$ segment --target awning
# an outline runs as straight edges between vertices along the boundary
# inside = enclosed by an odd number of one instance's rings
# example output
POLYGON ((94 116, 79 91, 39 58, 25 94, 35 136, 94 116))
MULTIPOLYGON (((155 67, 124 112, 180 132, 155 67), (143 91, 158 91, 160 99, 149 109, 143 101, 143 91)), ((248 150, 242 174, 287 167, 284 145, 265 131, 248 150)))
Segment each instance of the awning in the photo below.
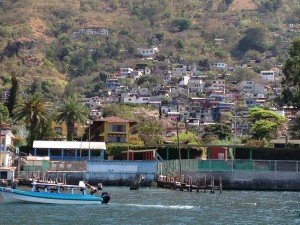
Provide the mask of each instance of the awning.
POLYGON ((44 149, 81 149, 102 150, 106 150, 106 146, 105 142, 87 142, 69 141, 34 141, 33 144, 33 148, 44 149))

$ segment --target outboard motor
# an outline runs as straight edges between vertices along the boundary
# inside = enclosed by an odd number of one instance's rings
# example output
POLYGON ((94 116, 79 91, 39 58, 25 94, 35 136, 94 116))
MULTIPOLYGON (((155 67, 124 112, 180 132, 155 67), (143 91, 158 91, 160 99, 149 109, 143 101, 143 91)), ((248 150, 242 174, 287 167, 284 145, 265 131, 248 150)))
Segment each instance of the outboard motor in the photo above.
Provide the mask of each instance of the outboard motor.
POLYGON ((103 199, 102 203, 107 204, 109 201, 111 197, 112 196, 108 193, 110 192, 102 192, 101 197, 103 199))

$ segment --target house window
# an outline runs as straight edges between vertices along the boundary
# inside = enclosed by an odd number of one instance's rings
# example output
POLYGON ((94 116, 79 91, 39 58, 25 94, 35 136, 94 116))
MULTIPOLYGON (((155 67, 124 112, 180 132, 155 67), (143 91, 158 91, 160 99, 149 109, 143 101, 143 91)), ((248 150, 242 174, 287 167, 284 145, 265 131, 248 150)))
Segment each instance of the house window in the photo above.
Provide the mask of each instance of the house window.
POLYGON ((124 135, 109 135, 108 137, 108 141, 110 142, 117 143, 115 142, 121 143, 125 143, 126 141, 126 136, 124 135))
POLYGON ((0 179, 7 179, 7 172, 5 171, 1 171, 0 174, 0 179))
POLYGON ((124 125, 116 125, 110 124, 109 127, 109 132, 126 132, 126 126, 124 125))
POLYGON ((60 127, 55 127, 54 130, 55 133, 61 135, 62 133, 62 128, 60 127))

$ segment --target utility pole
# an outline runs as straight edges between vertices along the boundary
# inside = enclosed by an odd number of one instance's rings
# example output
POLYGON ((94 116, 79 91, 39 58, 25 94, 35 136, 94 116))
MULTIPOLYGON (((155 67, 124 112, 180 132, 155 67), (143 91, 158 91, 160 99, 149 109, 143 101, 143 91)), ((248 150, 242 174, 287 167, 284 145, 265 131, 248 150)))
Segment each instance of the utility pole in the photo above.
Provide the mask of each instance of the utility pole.
POLYGON ((180 181, 181 179, 182 174, 181 163, 181 153, 179 139, 179 133, 178 122, 179 118, 177 118, 176 125, 177 139, 177 143, 179 158, 179 167, 180 181))
POLYGON ((234 142, 233 146, 234 146, 233 153, 234 159, 235 157, 236 144, 237 132, 237 118, 240 118, 240 116, 237 116, 236 114, 233 116, 234 120, 234 142))
POLYGON ((93 123, 93 121, 87 121, 87 123, 89 127, 89 135, 88 139, 89 143, 89 161, 90 159, 90 130, 91 126, 93 123))

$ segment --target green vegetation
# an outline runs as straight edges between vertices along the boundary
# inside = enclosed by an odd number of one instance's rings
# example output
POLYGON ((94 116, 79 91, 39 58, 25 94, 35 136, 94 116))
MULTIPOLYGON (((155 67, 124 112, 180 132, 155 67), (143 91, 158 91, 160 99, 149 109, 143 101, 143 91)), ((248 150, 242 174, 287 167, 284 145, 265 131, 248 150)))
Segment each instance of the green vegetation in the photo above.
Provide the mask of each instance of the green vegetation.
MULTIPOLYGON (((117 72, 122 65, 127 65, 133 68, 138 62, 137 48, 157 45, 160 50, 157 60, 169 59, 173 63, 196 63, 206 68, 212 62, 223 61, 229 64, 239 60, 243 57, 245 62, 262 57, 265 51, 269 50, 281 60, 284 59, 285 50, 288 46, 288 41, 297 35, 293 33, 286 34, 287 24, 300 22, 299 13, 300 3, 290 0, 257 0, 238 5, 234 0, 203 0, 197 1, 193 0, 181 1, 157 0, 150 1, 138 0, 122 1, 118 0, 104 1, 83 1, 75 0, 72 4, 68 1, 60 2, 56 0, 52 1, 37 2, 32 0, 6 1, 0 3, 0 37, 0 77, 11 76, 23 77, 20 81, 20 91, 29 89, 34 81, 39 87, 45 80, 49 81, 45 90, 41 90, 47 99, 57 100, 62 98, 67 83, 72 83, 74 79, 96 75, 103 72, 109 75, 117 72), (73 36, 80 29, 107 29, 109 33, 103 36, 84 34, 73 36), (221 38, 225 40, 218 47, 213 43, 215 38, 221 38), (32 61, 25 61, 30 54, 32 61), (243 10, 248 5, 252 10, 243 10), (56 90, 62 90, 57 95, 56 90), (263 12, 260 16, 256 12, 263 12)), ((99 94, 104 87, 103 83, 97 82, 87 85, 90 79, 84 79, 79 92, 77 88, 68 88, 68 94, 85 94, 89 95, 97 90, 99 94)), ((153 64, 158 67, 158 62, 153 64)), ((149 84, 141 82, 146 86, 149 84)))
POLYGON ((284 123, 288 122, 288 120, 284 117, 277 114, 269 110, 260 109, 258 108, 253 108, 255 109, 250 109, 249 119, 252 124, 251 127, 252 137, 255 139, 261 139, 265 138, 265 139, 269 140, 275 137, 277 129, 284 123))
POLYGON ((88 117, 87 117, 89 109, 84 105, 80 102, 76 95, 72 95, 65 98, 64 103, 58 110, 58 114, 56 120, 59 123, 65 122, 67 126, 67 138, 68 142, 73 140, 73 136, 75 123, 84 124, 88 119, 88 117))
POLYGON ((283 80, 283 84, 282 101, 287 104, 299 108, 300 106, 300 79, 299 81, 300 73, 300 38, 298 38, 293 41, 291 48, 290 46, 289 54, 289 58, 286 61, 284 66, 283 71, 285 75, 285 79, 283 80))
POLYGON ((259 26, 260 27, 256 27, 248 28, 245 32, 244 37, 239 41, 238 46, 238 50, 242 52, 243 53, 245 53, 250 50, 255 50, 261 52, 265 52, 268 46, 267 33, 267 29, 266 31, 265 27, 259 26))
POLYGON ((215 123, 217 124, 212 124, 205 127, 204 129, 205 133, 202 138, 205 140, 206 140, 212 137, 212 136, 216 136, 217 138, 218 139, 223 140, 227 138, 230 138, 231 134, 231 128, 229 126, 222 123, 215 123))
POLYGON ((15 108, 18 103, 19 89, 19 82, 16 76, 12 76, 11 79, 11 83, 10 94, 8 99, 6 103, 6 105, 8 109, 10 116, 10 117, 13 116, 13 112, 15 108))
MULTIPOLYGON (((187 131, 189 132, 183 133, 179 133, 179 143, 188 144, 198 144, 199 142, 197 135, 195 133, 191 132, 187 131)), ((173 137, 172 140, 173 143, 177 143, 177 137, 173 137)))
POLYGON ((51 125, 51 111, 49 105, 48 106, 39 94, 33 94, 35 95, 30 95, 26 101, 19 104, 15 109, 13 113, 14 117, 12 118, 16 121, 20 122, 24 122, 26 126, 29 131, 29 134, 27 140, 27 145, 32 146, 34 140, 42 140, 45 136, 45 132, 50 129, 51 125))
POLYGON ((191 24, 191 21, 186 18, 177 18, 172 20, 172 25, 173 31, 178 32, 184 31, 185 30, 189 28, 191 24))
MULTIPOLYGON (((253 59, 260 62, 251 69, 247 68, 236 69, 228 78, 224 73, 226 81, 239 82, 243 80, 260 80, 256 73, 260 70, 270 68, 273 63, 282 63, 288 57, 283 69, 285 74, 283 97, 277 100, 281 105, 286 104, 300 108, 299 74, 300 38, 295 39, 289 51, 290 41, 297 37, 300 20, 300 2, 293 0, 253 0, 239 5, 233 0, 192 0, 180 1, 158 0, 130 0, 126 1, 116 0, 103 1, 87 0, 62 1, 54 0, 50 1, 17 0, 0 2, 0 91, 9 90, 11 94, 5 106, 1 105, 0 110, 4 117, 1 122, 9 119, 6 115, 6 108, 16 120, 24 122, 29 131, 28 146, 34 138, 45 138, 52 135, 48 129, 52 114, 48 109, 48 102, 64 102, 59 111, 58 122, 68 122, 68 140, 72 140, 72 128, 75 122, 87 121, 82 115, 86 110, 78 106, 78 101, 72 97, 64 97, 76 95, 88 97, 105 93, 106 89, 105 84, 106 80, 118 73, 120 67, 126 66, 138 69, 149 67, 164 70, 170 69, 171 65, 186 64, 196 64, 202 67, 203 75, 207 75, 208 79, 216 79, 218 72, 207 72, 211 63, 222 62, 232 65, 239 63, 249 64, 253 59), (160 51, 153 61, 142 59, 138 54, 137 48, 145 48, 156 45, 160 51), (108 29, 108 35, 75 34, 81 29, 108 29), (21 92, 25 100, 21 103, 17 100, 21 92), (295 28, 288 29, 289 23, 293 23, 295 28), (216 43, 216 39, 222 39, 222 43, 216 43), (266 57, 268 52, 272 52, 270 58, 266 57), (169 65, 165 60, 171 61, 169 65)), ((104 116, 114 115, 127 119, 137 121, 139 125, 133 128, 132 132, 141 132, 142 143, 154 144, 163 142, 161 137, 165 126, 158 116, 159 111, 134 105, 122 104, 103 108, 104 116)), ((265 117, 261 117, 253 119, 252 134, 253 138, 259 139, 256 143, 261 144, 260 140, 272 138, 282 121, 265 117)), ((201 137, 207 143, 220 139, 225 142, 230 141, 232 134, 229 126, 217 124, 216 126, 207 128, 208 135, 201 137)), ((160 76, 143 76, 135 82, 141 87, 150 87, 164 83, 160 76)), ((197 142, 197 137, 185 137, 182 133, 183 142, 197 142)), ((119 82, 126 87, 132 87, 132 83, 128 78, 119 82)), ((170 103, 170 98, 163 98, 163 104, 170 103)), ((173 82, 178 82, 179 77, 173 77, 173 82)), ((298 127, 294 126, 296 137, 298 127)), ((258 115, 253 112, 252 117, 258 115)), ((202 96, 203 92, 196 95, 202 96)))

